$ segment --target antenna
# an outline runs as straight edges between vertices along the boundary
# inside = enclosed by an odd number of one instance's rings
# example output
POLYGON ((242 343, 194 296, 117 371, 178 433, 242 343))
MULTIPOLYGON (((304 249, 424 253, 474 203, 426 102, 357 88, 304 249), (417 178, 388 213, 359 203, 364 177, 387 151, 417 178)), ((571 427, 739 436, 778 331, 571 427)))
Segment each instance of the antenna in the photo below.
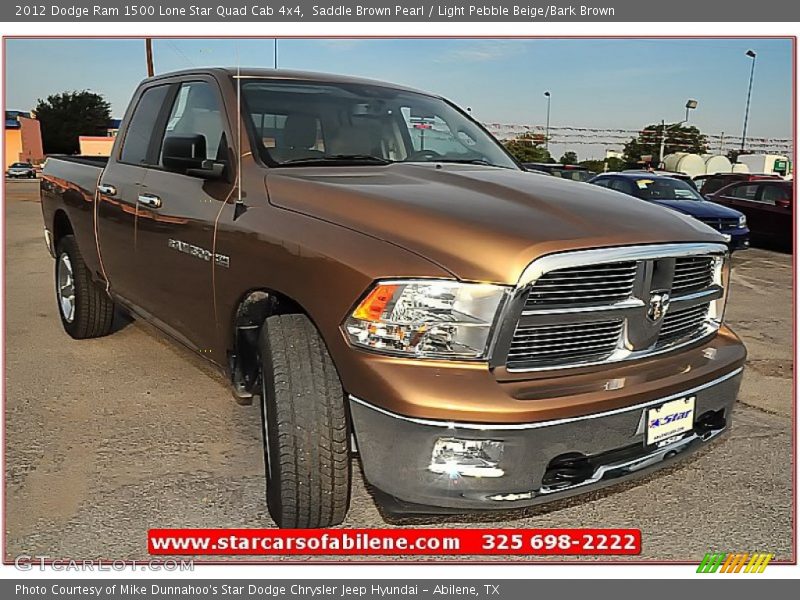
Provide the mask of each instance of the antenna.
POLYGON ((247 209, 243 202, 241 180, 242 158, 242 150, 241 139, 242 135, 241 114, 241 73, 239 49, 237 41, 236 48, 236 61, 237 65, 236 86, 236 94, 237 98, 236 103, 237 139, 236 141, 237 167, 236 181, 237 197, 235 203, 233 219, 236 219, 247 209))

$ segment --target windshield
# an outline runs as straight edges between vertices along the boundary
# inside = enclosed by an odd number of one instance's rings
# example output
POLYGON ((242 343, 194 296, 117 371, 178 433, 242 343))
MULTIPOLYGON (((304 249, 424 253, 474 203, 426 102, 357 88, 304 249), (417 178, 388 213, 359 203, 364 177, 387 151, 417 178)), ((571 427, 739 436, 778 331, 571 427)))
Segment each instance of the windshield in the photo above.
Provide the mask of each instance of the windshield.
POLYGON ((691 186, 685 182, 680 180, 669 178, 642 178, 634 181, 634 195, 645 200, 703 200, 702 196, 691 186))
POLYGON ((28 163, 13 163, 10 168, 30 168, 32 165, 28 163))
POLYGON ((256 147, 266 162, 290 166, 313 164, 382 164, 393 162, 457 162, 482 164, 513 169, 518 168, 499 143, 465 115, 443 100, 422 94, 378 86, 351 84, 262 80, 242 83, 243 111, 249 118, 256 147))

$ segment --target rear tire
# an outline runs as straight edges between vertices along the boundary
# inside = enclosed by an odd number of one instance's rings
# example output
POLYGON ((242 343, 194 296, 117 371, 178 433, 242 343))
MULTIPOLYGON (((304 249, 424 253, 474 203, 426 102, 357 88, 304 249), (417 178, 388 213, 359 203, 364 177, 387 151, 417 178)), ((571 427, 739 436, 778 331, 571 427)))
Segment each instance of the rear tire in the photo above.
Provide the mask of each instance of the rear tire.
POLYGON ((66 235, 58 243, 56 253, 55 277, 56 295, 60 319, 65 330, 73 339, 84 339, 105 336, 111 332, 114 312, 114 302, 102 287, 93 281, 80 253, 74 236, 66 235))
POLYGON ((335 367, 320 335, 310 320, 304 315, 275 315, 266 319, 260 335, 260 349, 262 373, 262 408, 268 509, 273 519, 280 528, 320 528, 341 524, 347 512, 350 498, 351 465, 349 449, 349 430, 342 386, 335 367))

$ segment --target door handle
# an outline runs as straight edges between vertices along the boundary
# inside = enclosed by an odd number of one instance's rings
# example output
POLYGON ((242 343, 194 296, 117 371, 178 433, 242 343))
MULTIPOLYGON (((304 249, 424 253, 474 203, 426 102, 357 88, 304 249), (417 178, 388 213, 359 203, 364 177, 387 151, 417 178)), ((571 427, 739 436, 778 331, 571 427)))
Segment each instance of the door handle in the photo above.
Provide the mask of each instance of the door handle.
POLYGON ((161 207, 162 203, 161 199, 157 196, 150 194, 138 194, 138 202, 141 204, 150 208, 154 208, 156 209, 161 207))
POLYGON ((103 183, 97 185, 98 192, 104 195, 110 196, 114 196, 117 194, 117 190, 115 186, 108 184, 101 184, 103 183))

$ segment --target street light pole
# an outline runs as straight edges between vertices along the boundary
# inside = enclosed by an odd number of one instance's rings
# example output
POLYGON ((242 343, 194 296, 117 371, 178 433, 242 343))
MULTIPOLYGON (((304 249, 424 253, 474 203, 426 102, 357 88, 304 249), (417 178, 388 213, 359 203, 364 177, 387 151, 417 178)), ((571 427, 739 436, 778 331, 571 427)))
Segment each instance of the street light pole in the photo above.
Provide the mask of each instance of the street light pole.
POLYGON ((666 125, 665 120, 662 119, 661 126, 661 136, 658 167, 660 168, 663 162, 664 158, 666 139, 666 133, 668 128, 677 127, 689 121, 689 111, 698 107, 698 101, 690 98, 685 105, 686 112, 685 113, 685 119, 668 127, 666 125))
POLYGON ((551 96, 550 91, 545 91, 544 95, 547 99, 547 105, 546 128, 545 144, 545 148, 549 153, 549 138, 550 118, 551 96))
POLYGON ((741 143, 741 151, 743 152, 745 148, 746 136, 749 114, 753 81, 755 64, 756 62, 756 53, 749 49, 745 54, 752 59, 751 66, 748 89, 745 114, 743 128, 741 143))
POLYGON ((274 69, 278 69, 278 39, 274 37, 274 69))

